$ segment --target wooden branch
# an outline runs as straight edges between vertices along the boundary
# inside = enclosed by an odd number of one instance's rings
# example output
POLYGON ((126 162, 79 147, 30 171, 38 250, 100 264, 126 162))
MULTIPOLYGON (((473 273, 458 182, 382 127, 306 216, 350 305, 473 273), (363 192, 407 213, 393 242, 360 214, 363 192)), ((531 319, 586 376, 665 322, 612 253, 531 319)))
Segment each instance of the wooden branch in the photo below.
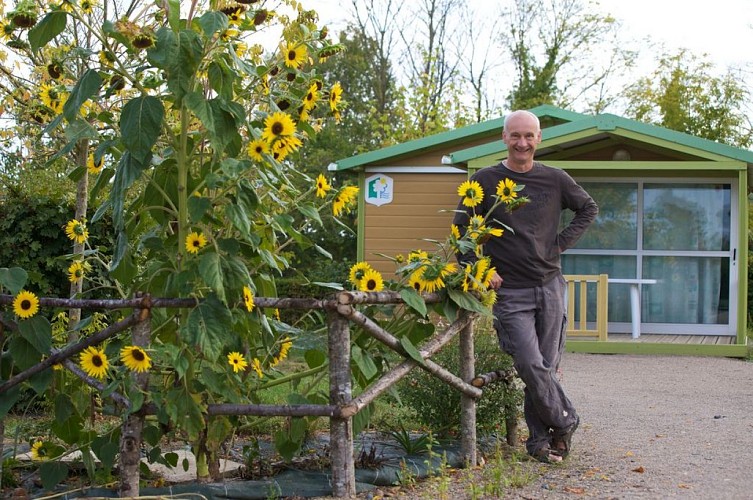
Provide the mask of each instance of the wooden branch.
POLYGON ((88 347, 100 343, 135 324, 139 321, 139 313, 135 312, 124 319, 90 336, 83 339, 78 343, 69 345, 51 355, 37 364, 11 378, 0 386, 0 394, 28 379, 34 375, 41 372, 50 367, 54 364, 59 363, 79 353, 88 347))
MULTIPOLYGON (((349 321, 336 311, 330 310, 327 315, 328 331, 329 375, 329 396, 330 404, 340 407, 350 404, 352 397, 350 359, 351 342, 349 321)), ((330 450, 333 496, 351 498, 356 496, 355 469, 353 454, 353 423, 350 417, 341 413, 330 418, 330 450)))
MULTIPOLYGON (((404 301, 398 292, 391 291, 373 292, 351 291, 345 291, 337 293, 337 300, 339 304, 395 304, 404 303, 404 301)), ((422 297, 426 303, 439 303, 442 299, 440 294, 436 293, 422 294, 422 297)))
MULTIPOLYGON (((413 359, 408 359, 386 373, 347 405, 342 408, 343 415, 351 416, 357 413, 409 373, 409 372, 419 364, 413 359)), ((426 342, 419 351, 423 358, 433 367, 439 367, 428 359, 443 347, 463 328, 472 322, 477 315, 473 313, 468 313, 463 315, 450 325, 447 329, 426 342)), ((465 389, 472 391, 472 397, 481 397, 481 391, 463 382, 465 389)))
MULTIPOLYGON (((477 463, 476 426, 476 399, 462 392, 461 397, 460 431, 461 435, 461 451, 464 463, 468 467, 475 467, 477 463)), ((460 377, 462 381, 469 381, 473 378, 475 371, 475 355, 473 335, 473 323, 470 323, 460 331, 459 365, 460 377)))
MULTIPOLYGON (((68 358, 62 361, 63 366, 75 376, 91 387, 101 392, 102 392, 106 389, 106 385, 97 379, 90 376, 78 365, 68 358)), ((130 408, 130 401, 124 396, 118 392, 112 391, 109 396, 115 402, 125 408, 130 408)))
POLYGON ((516 374, 515 369, 509 369, 507 370, 499 370, 477 375, 471 382, 473 386, 480 388, 491 383, 498 382, 503 382, 507 384, 512 382, 516 374))
MULTIPOLYGON (((140 476, 142 433, 144 424, 144 415, 140 412, 132 413, 129 404, 129 413, 124 420, 122 425, 119 446, 119 482, 118 493, 121 498, 128 497, 138 497, 140 493, 140 476)), ((132 329, 132 345, 147 349, 151 338, 151 318, 150 309, 143 309, 138 311, 140 320, 132 329)), ((135 387, 148 394, 149 371, 130 373, 135 387)), ((146 301, 149 302, 149 297, 145 296, 146 301)))
POLYGON ((238 415, 271 416, 300 417, 304 416, 335 417, 339 416, 340 410, 338 406, 332 405, 303 404, 295 405, 241 404, 211 404, 207 406, 207 414, 211 416, 220 415, 238 415))

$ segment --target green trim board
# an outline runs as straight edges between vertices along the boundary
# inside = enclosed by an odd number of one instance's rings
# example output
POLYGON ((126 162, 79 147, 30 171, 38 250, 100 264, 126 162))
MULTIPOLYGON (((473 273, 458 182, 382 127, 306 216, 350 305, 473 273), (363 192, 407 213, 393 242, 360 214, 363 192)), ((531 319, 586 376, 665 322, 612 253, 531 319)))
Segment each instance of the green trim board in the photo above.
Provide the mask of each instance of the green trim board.
MULTIPOLYGON (((748 200, 744 189, 747 179, 747 173, 742 171, 738 175, 738 185, 741 192, 738 194, 738 233, 740 236, 737 246, 738 285, 737 342, 741 344, 746 342, 746 338, 748 327, 748 310, 753 304, 748 304, 748 288, 749 262, 748 262, 750 235, 748 235, 749 209, 748 200)), ((746 187, 750 190, 751 186, 746 187)))
POLYGON ((567 339, 566 344, 566 351, 571 352, 602 354, 625 354, 703 356, 746 358, 749 352, 749 346, 742 344, 714 345, 635 342, 613 342, 573 340, 567 339))

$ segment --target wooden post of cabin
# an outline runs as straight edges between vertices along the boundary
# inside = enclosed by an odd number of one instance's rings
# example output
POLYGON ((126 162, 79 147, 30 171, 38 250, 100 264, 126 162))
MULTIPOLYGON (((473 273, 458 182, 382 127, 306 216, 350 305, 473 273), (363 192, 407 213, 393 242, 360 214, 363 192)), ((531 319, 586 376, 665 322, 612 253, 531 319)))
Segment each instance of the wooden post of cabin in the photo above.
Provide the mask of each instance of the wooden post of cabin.
MULTIPOLYGON (((341 408, 352 400, 350 362, 350 340, 349 321, 335 311, 328 311, 330 391, 330 405, 341 408)), ((356 496, 355 479, 355 471, 353 455, 353 439, 352 418, 346 418, 330 417, 330 435, 332 480, 333 496, 350 498, 356 496)))
MULTIPOLYGON (((476 435, 476 399, 461 392, 461 453, 467 467, 472 467, 477 465, 476 435)), ((473 322, 471 322, 460 331, 460 371, 459 376, 464 382, 471 383, 475 376, 475 357, 473 335, 473 322)), ((469 314, 466 310, 461 314, 469 314)))
MULTIPOLYGON (((139 496, 140 469, 142 434, 144 419, 144 414, 138 409, 131 411, 123 423, 121 431, 119 461, 119 472, 120 476, 118 496, 122 498, 127 497, 135 498, 139 496)), ((151 313, 149 308, 140 309, 139 322, 132 327, 132 345, 147 348, 151 337, 151 313)), ((143 390, 148 388, 148 371, 144 372, 131 374, 135 384, 143 390)))

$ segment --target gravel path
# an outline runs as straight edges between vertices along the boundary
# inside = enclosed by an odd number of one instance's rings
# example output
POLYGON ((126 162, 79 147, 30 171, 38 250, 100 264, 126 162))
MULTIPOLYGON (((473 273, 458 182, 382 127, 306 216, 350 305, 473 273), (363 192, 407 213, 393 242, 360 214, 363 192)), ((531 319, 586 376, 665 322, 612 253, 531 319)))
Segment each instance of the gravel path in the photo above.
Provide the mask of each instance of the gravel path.
POLYGON ((750 471, 753 452, 753 363, 725 358, 619 355, 598 355, 567 353, 562 364, 564 386, 581 415, 581 427, 575 436, 571 458, 562 466, 538 466, 543 474, 538 480, 520 489, 510 491, 510 498, 648 498, 753 499, 753 482, 750 471))

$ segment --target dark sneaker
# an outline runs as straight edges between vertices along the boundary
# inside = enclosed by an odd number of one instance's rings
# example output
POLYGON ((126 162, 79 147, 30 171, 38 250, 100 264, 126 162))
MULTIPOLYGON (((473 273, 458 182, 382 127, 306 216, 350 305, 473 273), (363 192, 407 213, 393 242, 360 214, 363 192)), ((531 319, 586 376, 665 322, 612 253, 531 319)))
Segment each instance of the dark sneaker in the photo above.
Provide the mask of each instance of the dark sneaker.
POLYGON ((571 448, 572 438, 579 425, 579 417, 576 417, 576 421, 567 428, 565 429, 554 432, 552 438, 552 445, 553 451, 560 455, 564 459, 569 455, 571 448))

